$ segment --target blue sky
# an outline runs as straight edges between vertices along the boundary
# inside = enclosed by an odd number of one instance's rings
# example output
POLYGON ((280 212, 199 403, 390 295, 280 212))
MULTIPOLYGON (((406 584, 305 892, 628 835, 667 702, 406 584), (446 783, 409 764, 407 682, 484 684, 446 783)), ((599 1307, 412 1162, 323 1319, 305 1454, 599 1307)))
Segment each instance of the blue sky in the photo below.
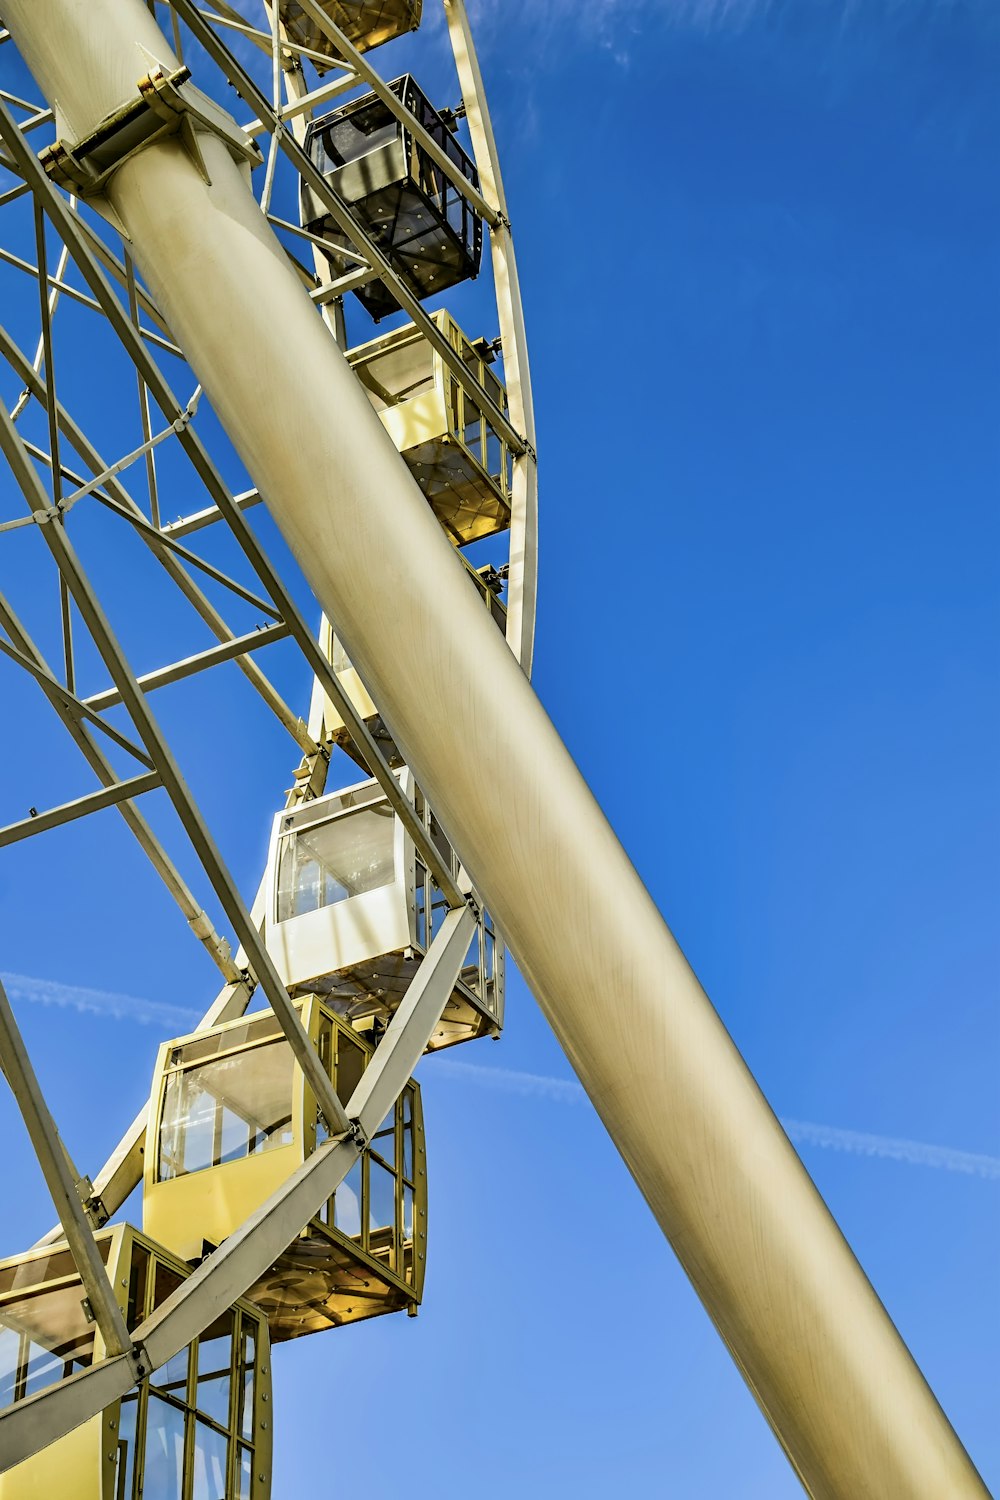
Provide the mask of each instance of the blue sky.
MULTIPOLYGON (((995 163, 1000 22, 988 3, 801 0, 546 4, 539 17, 482 0, 478 19, 521 264, 533 361, 543 489, 537 688, 662 910, 805 1160, 988 1483, 1000 1484, 995 1371, 1000 1134, 997 1115, 997 578, 998 216, 995 163)), ((505 1039, 422 1065, 431 1187, 429 1283, 419 1319, 383 1319, 277 1350, 275 1499, 332 1488, 433 1497, 621 1493, 778 1500, 802 1493, 522 985, 512 979, 505 1039)), ((209 1003, 214 977, 109 815, 3 852, 0 970, 32 980, 11 986, 26 1036, 81 1168, 92 1169, 143 1099, 158 1040, 209 1003)), ((248 895, 294 759, 233 681, 221 696, 196 685, 161 703, 164 721, 248 895)), ((0 740, 3 821, 88 787, 42 714, 0 740)), ((0 1120, 11 1136, 2 1254, 22 1248, 47 1224, 44 1192, 6 1098, 0 1120)), ((79 519, 103 583, 134 613, 146 576, 79 519)), ((167 604, 133 636, 139 666, 161 658, 167 604)), ((0 575, 33 608, 31 572, 9 578, 15 538, 0 538, 0 575)), ((84 367, 66 380, 85 412, 98 403, 84 367)), ((279 655, 278 676, 304 707, 302 671, 279 655)), ((487 305, 463 290, 455 311, 487 305)), ((4 517, 18 506, 0 481, 4 517)))

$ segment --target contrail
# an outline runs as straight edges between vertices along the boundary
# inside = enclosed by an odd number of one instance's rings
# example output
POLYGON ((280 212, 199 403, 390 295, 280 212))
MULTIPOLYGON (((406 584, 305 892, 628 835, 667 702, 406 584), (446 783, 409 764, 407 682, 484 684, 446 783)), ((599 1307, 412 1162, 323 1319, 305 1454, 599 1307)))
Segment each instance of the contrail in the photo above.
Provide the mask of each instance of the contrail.
MULTIPOLYGON (((783 1117, 781 1122, 789 1137, 797 1144, 928 1167, 988 1180, 1000 1180, 1000 1157, 791 1119, 783 1117)), ((155 1001, 11 973, 0 973, 0 978, 12 1001, 67 1008, 148 1026, 159 1025, 174 1035, 189 1029, 198 1023, 199 1015, 195 1010, 155 1001)), ((567 1105, 585 1103, 587 1095, 576 1080, 477 1064, 441 1056, 432 1063, 429 1072, 466 1080, 486 1088, 567 1105)))
MULTIPOLYGON (((782 1117, 781 1123, 789 1136, 796 1143, 863 1156, 903 1162, 990 1180, 1000 1180, 1000 1157, 933 1145, 911 1140, 883 1136, 782 1117)), ((547 1099, 555 1103, 576 1104, 587 1100, 582 1085, 573 1080, 497 1068, 446 1058, 436 1058, 425 1076, 440 1072, 456 1078, 465 1078, 482 1086, 528 1097, 547 1099)))
POLYGON ((930 1167, 986 1179, 1000 1180, 1000 1158, 985 1154, 975 1153, 903 1139, 882 1136, 783 1118, 781 1122, 792 1141, 859 1155, 902 1161, 914 1165, 930 1167))
POLYGON ((73 1009, 79 1012, 108 1016, 120 1020, 129 1020, 144 1025, 161 1025, 173 1035, 189 1029, 201 1019, 197 1011, 170 1004, 11 973, 0 973, 0 978, 12 1002, 20 1002, 73 1009))

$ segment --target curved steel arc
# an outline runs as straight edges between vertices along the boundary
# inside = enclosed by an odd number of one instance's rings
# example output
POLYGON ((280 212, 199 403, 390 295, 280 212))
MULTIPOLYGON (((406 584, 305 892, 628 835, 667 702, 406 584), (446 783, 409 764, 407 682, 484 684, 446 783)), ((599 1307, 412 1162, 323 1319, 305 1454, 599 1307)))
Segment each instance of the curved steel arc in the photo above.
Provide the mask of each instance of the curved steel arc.
MULTIPOLYGON (((362 249, 377 273, 391 288, 398 301, 457 379, 516 453, 524 452, 525 438, 514 427, 431 320, 420 302, 398 276, 381 250, 346 203, 334 191, 256 84, 222 44, 191 0, 171 0, 171 4, 257 116, 279 138, 282 149, 341 229, 362 249)), ((161 37, 161 49, 167 45, 161 37)))
POLYGON ((443 0, 446 17, 476 162, 485 193, 500 211, 489 232, 509 410, 512 423, 526 438, 526 449, 514 458, 508 587, 507 641, 527 676, 531 678, 537 596, 538 540, 536 436, 525 323, 514 245, 495 138, 484 85, 464 0, 443 0))

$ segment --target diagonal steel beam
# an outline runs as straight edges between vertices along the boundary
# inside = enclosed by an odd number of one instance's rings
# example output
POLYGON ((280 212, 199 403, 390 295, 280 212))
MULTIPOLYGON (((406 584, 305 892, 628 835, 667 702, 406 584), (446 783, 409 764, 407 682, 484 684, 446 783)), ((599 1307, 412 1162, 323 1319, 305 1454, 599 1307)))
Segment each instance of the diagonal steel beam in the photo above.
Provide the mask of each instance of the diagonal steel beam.
POLYGON ((136 797, 161 786, 160 777, 154 771, 111 786, 106 787, 41 813, 34 813, 27 818, 0 828, 0 847, 4 847, 136 797))
MULTIPOLYGON (((457 980, 475 921, 474 912, 467 908, 447 915, 346 1108, 358 1127, 352 1135, 326 1141, 132 1335, 147 1368, 156 1369, 196 1338, 223 1307, 240 1297, 266 1271, 340 1185, 410 1078, 414 1061, 422 1055, 457 980)), ((0 1471, 32 1455, 124 1394, 135 1381, 124 1359, 110 1359, 0 1413, 0 1471)))
MULTIPOLYGON (((319 678, 372 774, 378 779, 388 801, 410 835, 450 906, 461 907, 465 897, 364 722, 303 618, 290 593, 264 551, 197 434, 188 423, 177 438, 291 632, 315 676, 319 678)), ((16 161, 19 169, 40 199, 123 345, 144 378, 167 421, 180 419, 185 411, 133 327, 104 274, 81 237, 65 201, 49 181, 36 158, 27 147, 10 114, 0 100, 0 134, 16 161)))
MULTIPOLYGON (((282 622, 253 631, 138 677, 137 682, 141 689, 147 693, 161 687, 173 684, 217 665, 237 658, 288 637, 288 628, 282 622)), ((102 710, 121 702, 121 696, 117 689, 112 688, 90 696, 84 701, 88 707, 102 710)))
MULTIPOLYGON (((177 586, 220 641, 233 640, 233 633, 219 612, 173 554, 177 552, 195 558, 184 548, 178 548, 169 536, 158 537, 143 523, 138 532, 177 586)), ((103 474, 108 496, 130 517, 136 517, 145 523, 140 507, 117 477, 111 473, 82 430, 61 404, 58 408, 60 429, 94 475, 103 474)), ((243 656, 238 662, 241 671, 304 752, 311 753, 316 747, 307 734, 301 719, 284 700, 255 662, 243 656)), ((44 384, 19 347, 4 328, 0 325, 0 351, 38 401, 44 401, 46 396, 44 384)))
POLYGON ((4 988, 0 982, 0 1062, 23 1119, 107 1351, 112 1356, 129 1352, 133 1346, 82 1204, 66 1150, 46 1104, 4 988))
MULTIPOLYGON (((48 667, 44 667, 31 655, 0 639, 0 653, 15 662, 37 680, 50 697, 56 697, 66 710, 89 722, 98 728, 110 739, 151 770, 152 764, 147 755, 126 736, 102 719, 94 709, 61 684, 48 667)), ((13 634, 9 622, 13 623, 14 631, 21 633, 17 617, 5 596, 0 592, 0 623, 9 634, 13 634)))
MULTIPOLYGON (((0 593, 0 625, 9 635, 21 657, 30 665, 46 696, 101 782, 107 787, 118 783, 117 774, 86 726, 86 721, 95 716, 63 689, 49 669, 44 658, 13 610, 0 593)), ((227 943, 216 932, 210 918, 196 900, 142 814, 129 801, 117 804, 122 817, 184 914, 192 931, 202 943, 226 980, 231 983, 240 983, 245 976, 233 960, 227 943)), ((98 719, 102 728, 108 728, 98 719)))
MULTIPOLYGON (((45 524, 40 529, 78 611, 106 665, 188 837, 252 965, 333 1134, 349 1127, 343 1107, 293 1006, 260 935, 253 924, 197 804, 191 794, 75 552, 64 527, 45 524)), ((0 405, 0 448, 34 515, 47 509, 49 499, 8 412, 0 405)))
POLYGON ((491 423, 517 455, 525 451, 525 440, 468 369, 461 357, 431 320, 422 305, 401 280, 381 250, 346 203, 335 193, 253 80, 221 42, 190 0, 171 0, 172 4, 243 99, 278 139, 282 149, 303 179, 317 195, 339 226, 365 254, 436 353, 441 357, 465 391, 487 415, 491 423))

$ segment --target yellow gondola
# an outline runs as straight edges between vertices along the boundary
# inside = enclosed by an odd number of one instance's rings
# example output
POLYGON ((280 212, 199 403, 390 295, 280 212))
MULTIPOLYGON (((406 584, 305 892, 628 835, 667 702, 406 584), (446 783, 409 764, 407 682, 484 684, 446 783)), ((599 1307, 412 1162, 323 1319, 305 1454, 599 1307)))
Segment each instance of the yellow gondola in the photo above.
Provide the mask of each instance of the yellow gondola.
MULTIPOLYGON (((48 1447, 0 1475, 0 1500, 193 1500, 269 1500, 271 1485, 270 1353, 267 1323, 261 1311, 243 1299, 219 1313, 198 1339, 122 1399, 48 1447)), ((87 1312, 82 1285, 67 1246, 59 1243, 0 1262, 0 1411, 104 1359, 102 1337, 87 1312)), ((127 1223, 97 1232, 96 1240, 129 1331, 144 1321, 191 1274, 188 1265, 127 1223)))
MULTIPOLYGON (((326 1140, 312 1095, 275 1017, 269 1010, 168 1042, 160 1048, 152 1089, 143 1192, 144 1229, 187 1261, 198 1260, 235 1230, 326 1140)), ((426 1245, 426 1164, 419 1086, 410 1082, 365 1152, 333 1196, 266 1274, 247 1291, 248 1298, 265 1313, 276 1342, 397 1310, 415 1311, 422 1293, 426 1245)), ((374 1050, 314 995, 301 1002, 301 1018, 343 1102, 347 1103, 374 1050)))

